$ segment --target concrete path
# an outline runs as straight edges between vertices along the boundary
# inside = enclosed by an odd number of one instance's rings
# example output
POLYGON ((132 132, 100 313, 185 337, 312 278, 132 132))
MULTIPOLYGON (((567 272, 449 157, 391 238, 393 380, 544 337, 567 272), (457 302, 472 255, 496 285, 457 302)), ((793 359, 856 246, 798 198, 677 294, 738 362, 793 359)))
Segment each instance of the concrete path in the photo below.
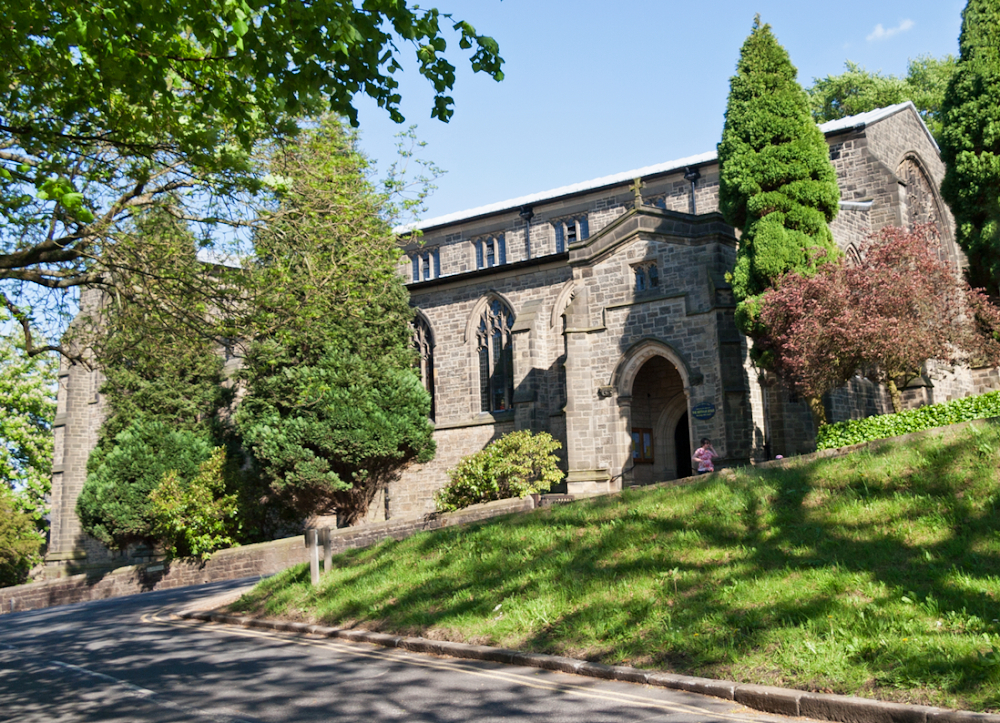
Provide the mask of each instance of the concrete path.
POLYGON ((732 702, 688 693, 481 661, 458 660, 329 639, 201 623, 171 618, 172 611, 199 606, 197 601, 230 593, 249 582, 243 580, 0 616, 0 720, 23 721, 342 721, 550 721, 554 723, 657 721, 681 723, 761 723, 788 720, 748 710, 732 702))

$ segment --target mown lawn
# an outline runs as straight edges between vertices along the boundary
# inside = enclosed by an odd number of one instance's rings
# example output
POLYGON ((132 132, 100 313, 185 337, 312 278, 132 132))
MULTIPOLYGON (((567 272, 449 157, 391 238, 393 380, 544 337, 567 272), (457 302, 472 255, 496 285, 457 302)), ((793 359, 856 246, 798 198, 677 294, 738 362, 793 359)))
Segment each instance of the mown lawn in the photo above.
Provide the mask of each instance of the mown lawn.
POLYGON ((308 584, 308 569, 303 565, 265 581, 233 607, 241 612, 577 656, 593 660, 711 677, 977 710, 1000 710, 1000 429, 991 426, 947 439, 938 438, 780 470, 745 470, 684 487, 637 491, 436 532, 341 555, 315 591, 308 584))

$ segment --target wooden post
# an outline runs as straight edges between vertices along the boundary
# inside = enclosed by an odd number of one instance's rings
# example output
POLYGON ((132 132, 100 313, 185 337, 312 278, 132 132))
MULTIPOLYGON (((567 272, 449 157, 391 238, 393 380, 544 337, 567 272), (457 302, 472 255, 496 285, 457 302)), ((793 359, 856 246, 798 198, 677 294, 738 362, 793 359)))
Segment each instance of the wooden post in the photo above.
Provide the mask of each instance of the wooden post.
POLYGON ((319 582, 319 560, 318 537, 318 530, 314 529, 310 529, 305 531, 305 543, 309 560, 311 577, 311 584, 316 587, 319 582))
POLYGON ((332 568, 332 532, 330 527, 327 527, 320 530, 320 540, 323 546, 324 554, 324 562, 323 571, 325 574, 330 572, 332 568))

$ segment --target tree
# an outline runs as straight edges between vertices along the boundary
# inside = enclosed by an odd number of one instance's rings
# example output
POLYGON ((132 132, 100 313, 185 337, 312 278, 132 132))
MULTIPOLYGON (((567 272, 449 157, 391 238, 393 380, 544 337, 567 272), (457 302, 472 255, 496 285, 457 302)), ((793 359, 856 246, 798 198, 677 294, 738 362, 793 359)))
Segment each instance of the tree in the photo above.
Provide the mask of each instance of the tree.
POLYGON ((826 141, 811 117, 806 94, 796 80, 797 72, 783 47, 778 44, 769 25, 761 25, 759 15, 749 36, 744 43, 728 99, 723 136, 718 148, 720 168, 720 208, 727 222, 741 230, 736 266, 732 274, 733 290, 738 302, 737 321, 742 331, 757 339, 765 333, 759 322, 758 299, 781 275, 789 272, 812 273, 819 262, 831 260, 839 256, 828 225, 838 212, 839 192, 826 141))
POLYGON ((272 174, 288 179, 265 226, 254 236, 255 263, 244 271, 248 317, 241 323, 251 341, 239 375, 247 390, 235 415, 236 427, 274 493, 294 503, 303 512, 337 509, 350 525, 362 518, 377 491, 409 460, 427 461, 434 453, 429 397, 414 370, 415 355, 410 324, 413 314, 399 268, 400 250, 385 216, 386 197, 375 192, 367 177, 367 163, 354 146, 354 139, 335 118, 326 117, 296 145, 273 157, 272 174))
POLYGON ((32 566, 40 560, 39 551, 44 541, 37 529, 30 515, 20 510, 13 493, 4 485, 0 485, 0 587, 24 583, 32 566))
POLYGON ((44 518, 48 511, 46 497, 49 493, 53 448, 51 428, 55 414, 56 365, 50 354, 27 359, 23 354, 23 348, 7 335, 0 339, 0 487, 17 492, 13 498, 18 508, 28 514, 40 528, 44 526, 44 518))
MULTIPOLYGON (((5 39, 0 49, 0 86, 5 90, 0 115, 0 243, 0 301, 27 331, 33 321, 68 309, 59 293, 40 306, 37 288, 59 292, 85 285, 128 291, 115 280, 115 269, 137 267, 151 279, 160 278, 160 268, 148 262, 161 254, 127 233, 133 216, 154 205, 188 223, 199 225, 199 244, 220 245, 219 224, 237 227, 254 223, 242 202, 272 181, 255 170, 249 155, 260 141, 295 137, 298 120, 327 110, 357 121, 352 99, 358 92, 371 96, 398 122, 399 40, 414 45, 419 69, 435 89, 432 116, 446 121, 451 115, 455 68, 447 58, 447 24, 470 57, 473 69, 503 79, 496 41, 436 9, 413 8, 404 0, 319 0, 315 1, 240 0, 220 4, 186 0, 152 5, 134 0, 99 0, 84 5, 66 0, 38 3, 0 0, 5 39)), ((27 338, 29 355, 63 347, 27 338)), ((162 307, 172 304, 161 294, 154 299, 162 307)))
POLYGON ((190 431, 172 429, 164 423, 140 418, 134 420, 109 443, 97 446, 88 459, 88 475, 77 501, 77 514, 85 531, 112 549, 122 550, 135 543, 155 544, 160 540, 157 531, 157 510, 150 496, 168 473, 175 475, 184 486, 198 475, 201 465, 212 457, 212 443, 205 435, 190 431))
POLYGON ((164 544, 167 553, 170 557, 195 555, 207 560, 215 550, 238 545, 239 519, 238 494, 226 494, 227 458, 225 447, 218 447, 213 450, 209 459, 200 465, 198 474, 186 484, 175 470, 168 471, 150 495, 155 522, 153 532, 164 544))
POLYGON ((921 374, 924 363, 932 358, 954 364, 1000 364, 1000 312, 957 276, 945 261, 932 226, 924 226, 909 230, 891 227, 872 235, 864 247, 859 265, 850 267, 839 264, 824 264, 813 277, 790 272, 762 299, 761 316, 771 334, 761 343, 773 369, 806 396, 819 426, 827 422, 820 396, 846 383, 857 371, 888 388, 895 412, 902 411, 902 389, 921 374))
POLYGON ((815 80, 808 92, 814 118, 820 123, 862 113, 911 100, 936 139, 941 138, 941 107, 948 82, 956 67, 956 58, 950 54, 939 59, 924 55, 909 61, 907 76, 883 75, 880 71, 871 72, 851 61, 846 61, 846 71, 815 80))
POLYGON ((969 257, 969 280, 995 297, 1000 293, 1000 131, 1000 2, 996 0, 969 0, 964 11, 957 68, 947 88, 942 106, 943 128, 941 142, 941 154, 947 168, 941 190, 942 196, 951 208, 956 224, 956 240, 969 257))
POLYGON ((112 444, 117 434, 138 418, 161 422, 174 429, 200 432, 218 444, 224 443, 227 433, 223 423, 224 411, 232 401, 233 390, 225 384, 223 349, 212 339, 226 334, 227 312, 238 303, 240 292, 228 280, 196 260, 195 239, 185 225, 159 209, 151 209, 135 219, 127 231, 131 248, 144 249, 147 259, 116 269, 116 289, 78 317, 71 337, 77 337, 91 348, 93 363, 102 370, 104 381, 100 391, 106 402, 106 415, 100 431, 100 444, 112 444), (154 264, 159 270, 157 278, 151 278, 141 269, 154 264), (202 300, 203 308, 192 308, 194 298, 202 300), (172 302, 167 304, 157 303, 156 298, 172 302))

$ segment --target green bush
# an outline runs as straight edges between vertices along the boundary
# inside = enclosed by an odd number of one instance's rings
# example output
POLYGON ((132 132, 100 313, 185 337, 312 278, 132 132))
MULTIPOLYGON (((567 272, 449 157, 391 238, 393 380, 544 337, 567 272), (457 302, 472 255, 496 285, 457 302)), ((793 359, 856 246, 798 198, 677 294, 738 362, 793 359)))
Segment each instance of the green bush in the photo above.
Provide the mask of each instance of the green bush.
POLYGON ((864 419, 839 422, 821 427, 817 436, 817 450, 841 447, 977 419, 1000 417, 1000 391, 980 395, 891 414, 870 417, 864 419))
POLYGON ((217 447, 212 452, 211 457, 200 466, 197 476, 186 486, 176 470, 168 471, 150 495, 155 520, 153 532, 162 541, 167 554, 172 557, 194 555, 207 560, 215 550, 237 545, 236 536, 239 526, 237 519, 238 507, 236 494, 226 494, 227 459, 225 447, 217 447))
POLYGON ((548 434, 543 432, 533 436, 530 431, 517 431, 503 436, 479 452, 463 458, 455 469, 449 471, 450 482, 436 494, 436 504, 439 511, 453 511, 473 504, 515 497, 523 498, 528 495, 547 491, 564 477, 558 466, 558 459, 554 453, 562 445, 548 434))
POLYGON ((0 587, 24 583, 32 566, 41 560, 39 553, 44 538, 36 531, 32 517, 19 509, 14 493, 0 480, 0 587))
POLYGON ((88 475, 77 503, 77 513, 86 532, 111 548, 120 550, 133 543, 154 543, 158 540, 154 529, 156 517, 150 495, 163 479, 165 474, 172 471, 186 484, 198 475, 201 464, 211 457, 213 446, 204 435, 189 431, 172 429, 162 422, 139 418, 115 436, 113 443, 107 443, 95 449, 88 460, 88 475))

